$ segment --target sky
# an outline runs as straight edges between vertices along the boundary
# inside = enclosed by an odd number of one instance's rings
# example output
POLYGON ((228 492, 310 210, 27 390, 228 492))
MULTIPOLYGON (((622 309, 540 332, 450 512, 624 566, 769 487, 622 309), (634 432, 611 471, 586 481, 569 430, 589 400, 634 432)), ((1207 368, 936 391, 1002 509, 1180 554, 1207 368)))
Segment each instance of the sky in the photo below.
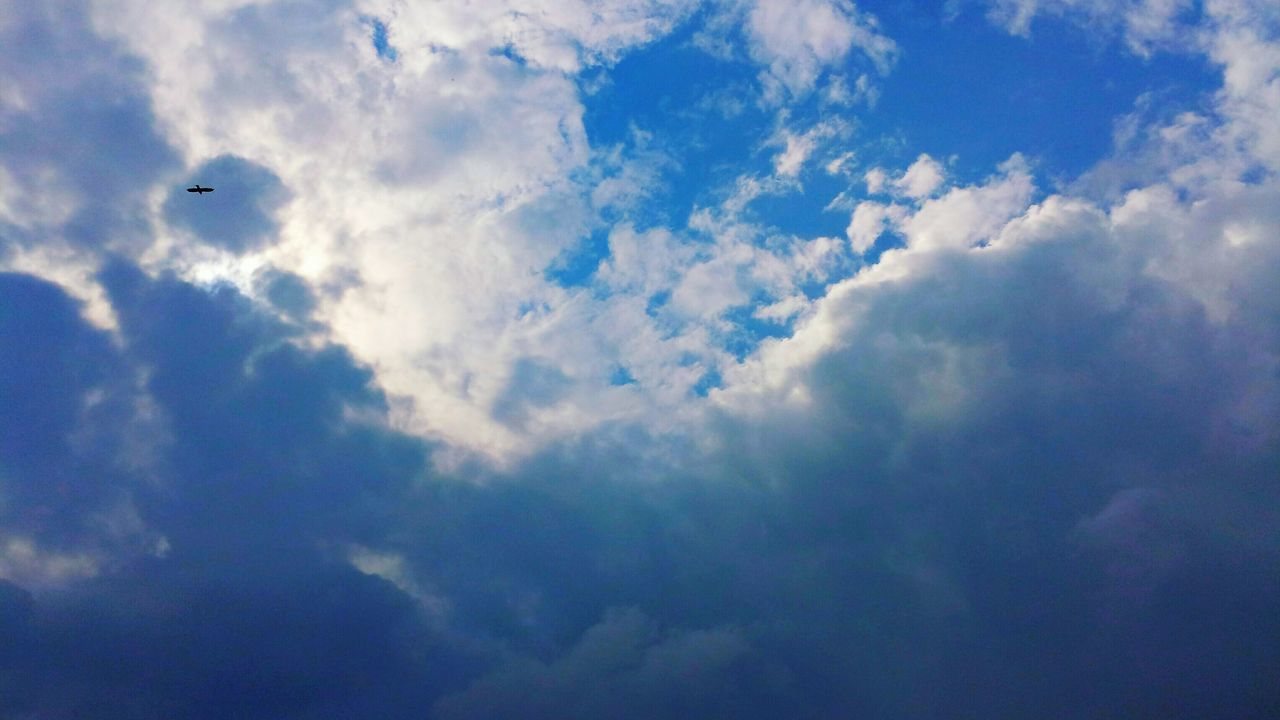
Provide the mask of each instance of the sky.
POLYGON ((1263 718, 1280 708, 1280 182, 1280 6, 1270 0, 192 0, 0 0, 0 719, 293 718, 771 718, 1263 718))

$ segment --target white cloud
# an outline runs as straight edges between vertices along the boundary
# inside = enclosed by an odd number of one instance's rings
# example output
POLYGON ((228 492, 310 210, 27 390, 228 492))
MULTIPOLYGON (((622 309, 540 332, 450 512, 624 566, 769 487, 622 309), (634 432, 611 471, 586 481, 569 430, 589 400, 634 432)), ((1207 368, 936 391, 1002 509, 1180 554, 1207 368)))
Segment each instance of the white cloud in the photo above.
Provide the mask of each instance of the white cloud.
POLYGON ((693 249, 679 242, 668 229, 656 228, 639 234, 630 225, 622 225, 614 228, 609 237, 610 255, 600 268, 599 277, 600 281, 614 290, 650 294, 669 288, 678 280, 681 269, 687 266, 694 257, 693 249))
POLYGON ((1156 48, 1172 47, 1175 40, 1191 40, 1194 35, 1181 17, 1194 8, 1194 0, 988 0, 989 6, 988 18, 1015 35, 1031 36, 1032 21, 1039 15, 1067 18, 1096 29, 1121 33, 1132 51, 1146 56, 1156 48))
POLYGON ((893 186, 904 196, 914 199, 921 199, 933 193, 943 183, 944 173, 942 166, 927 154, 921 154, 902 176, 893 182, 893 186))
MULTIPOLYGON (((842 120, 834 119, 821 122, 803 132, 797 133, 786 127, 782 127, 769 143, 782 146, 783 150, 774 156, 774 167, 776 175, 794 178, 800 174, 805 164, 824 141, 834 137, 847 137, 850 133, 850 128, 842 120)), ((846 158, 851 157, 852 153, 846 153, 846 158)))
POLYGON ((811 91, 824 70, 840 63, 854 47, 865 55, 881 73, 886 72, 896 58, 897 44, 880 32, 874 19, 859 13, 852 3, 839 0, 756 0, 749 9, 747 25, 750 35, 752 56, 767 67, 761 77, 767 99, 778 104, 786 96, 802 96, 811 91))
POLYGON ((879 194, 884 190, 888 177, 887 173, 881 168, 876 167, 868 170, 864 175, 868 193, 873 194, 879 194))
POLYGON ((1020 156, 1015 156, 1001 166, 1001 174, 983 186, 954 188, 937 198, 924 202, 914 214, 899 223, 899 229, 906 236, 909 248, 932 249, 946 247, 968 248, 980 241, 992 238, 1003 225, 1027 208, 1035 190, 1028 170, 1020 156))
POLYGON ((885 230, 890 223, 895 223, 905 217, 907 210, 901 206, 884 204, 872 201, 865 201, 858 204, 854 210, 846 232, 854 253, 865 253, 885 230))
POLYGON ((652 146, 652 134, 633 128, 631 145, 628 149, 620 145, 595 153, 602 177, 595 182, 590 194, 591 205, 598 210, 626 211, 633 209, 663 186, 663 171, 679 165, 673 157, 652 146))
POLYGON ((508 48, 537 67, 568 73, 578 72, 585 65, 614 62, 624 51, 663 36, 697 6, 689 0, 568 0, 552 3, 535 0, 492 0, 459 4, 427 4, 393 0, 374 0, 360 3, 360 12, 388 19, 391 45, 420 49, 432 45, 447 47, 469 55, 471 51, 508 48))
POLYGON ((837 156, 828 162, 825 167, 825 171, 830 175, 836 175, 849 172, 850 167, 856 157, 855 153, 851 151, 847 151, 837 156))
POLYGON ((59 552, 41 548, 28 538, 10 536, 0 541, 0 579, 7 580, 27 588, 43 589, 94 576, 99 573, 99 561, 85 552, 59 552))
POLYGON ((809 135, 799 135, 787 134, 785 141, 785 149, 774 157, 775 172, 779 174, 793 177, 798 175, 803 165, 813 151, 815 143, 814 138, 809 135))
POLYGON ((318 6, 173 4, 161 8, 125 0, 102 0, 94 6, 97 23, 155 68, 151 92, 161 119, 190 163, 230 151, 270 169, 291 189, 305 189, 282 212, 278 244, 234 261, 197 255, 178 245, 160 245, 146 258, 152 268, 175 267, 185 273, 247 279, 267 264, 298 273, 317 286, 343 289, 320 297, 319 318, 332 335, 377 369, 381 385, 403 399, 401 426, 499 455, 554 430, 607 419, 614 409, 570 395, 562 406, 540 410, 522 435, 489 416, 518 357, 593 347, 580 364, 561 357, 570 380, 608 383, 600 337, 575 344, 549 340, 549 329, 571 318, 572 297, 540 276, 555 257, 587 235, 594 209, 626 210, 650 192, 666 159, 638 143, 638 154, 604 161, 605 175, 585 188, 581 180, 593 157, 583 130, 581 98, 571 73, 590 63, 609 63, 627 49, 661 36, 693 8, 689 2, 472 3, 462 6, 388 2, 330 3, 318 6), (398 55, 394 64, 377 57, 358 14, 382 18, 398 55), (493 53, 508 47, 526 62, 525 66, 493 53))
POLYGON ((752 316, 765 320, 770 320, 778 322, 785 322, 798 314, 810 304, 803 295, 791 295, 769 305, 759 307, 752 316))
POLYGON ((941 164, 927 154, 920 154, 914 162, 899 176, 893 177, 882 167, 873 167, 864 174, 868 194, 878 194, 887 192, 897 197, 918 201, 930 196, 942 185, 945 178, 945 172, 941 164))
MULTIPOLYGON (((1185 292, 1215 323, 1254 323, 1250 304, 1275 307, 1257 273, 1274 261, 1274 246, 1263 239, 1280 231, 1280 190, 1272 173, 1248 185, 1238 179, 1247 168, 1261 163, 1273 173, 1280 165, 1273 122, 1262 120, 1280 110, 1280 57, 1274 43, 1264 43, 1242 16, 1256 23, 1258 9, 1241 3, 1211 4, 1215 26, 1209 51, 1224 64, 1225 86, 1218 96, 1213 116, 1183 115, 1167 125, 1148 126, 1129 135, 1143 138, 1100 166, 1110 173, 1147 178, 1147 185, 1119 196, 1105 206, 1077 196, 1052 196, 1032 205, 1035 190, 1024 162, 1016 156, 985 184, 953 188, 890 221, 907 241, 907 248, 887 252, 881 262, 830 288, 790 338, 768 343, 755 356, 726 376, 727 390, 717 398, 744 413, 757 406, 750 398, 764 392, 771 402, 788 407, 813 395, 802 379, 815 362, 857 334, 873 333, 863 312, 878 294, 902 283, 959 272, 952 260, 969 256, 1020 257, 1047 243, 1058 257, 1081 257, 1072 267, 1073 278, 1101 307, 1120 309, 1132 284, 1156 277, 1185 292), (1106 264, 1084 258, 1102 258, 1116 252, 1106 264)), ((1262 411, 1259 398, 1275 392, 1275 384, 1254 377, 1255 388, 1225 422, 1250 428, 1249 433, 1228 433, 1223 440, 1255 447, 1276 421, 1274 410, 1262 411)), ((889 205, 863 202, 849 234, 865 243, 885 221, 889 205)), ((1036 281, 1009 275, 1008 294, 993 302, 1011 305, 1035 302, 1036 281)), ((880 192, 894 180, 876 167, 866 174, 869 192, 880 192)), ((1276 367, 1278 359, 1258 357, 1259 367, 1276 367)))
POLYGON ((424 588, 416 578, 402 555, 386 552, 379 552, 367 547, 356 545, 349 549, 347 559, 354 568, 363 573, 381 578, 395 585, 398 589, 414 599, 433 617, 438 620, 443 619, 449 609, 447 600, 424 588))

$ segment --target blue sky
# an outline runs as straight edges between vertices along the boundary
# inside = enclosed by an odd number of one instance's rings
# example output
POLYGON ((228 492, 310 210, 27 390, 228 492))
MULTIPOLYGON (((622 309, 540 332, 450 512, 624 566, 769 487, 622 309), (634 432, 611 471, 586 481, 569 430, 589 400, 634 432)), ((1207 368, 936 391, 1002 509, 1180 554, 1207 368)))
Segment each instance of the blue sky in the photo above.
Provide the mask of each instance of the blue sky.
POLYGON ((833 0, 288 1, 0 0, 0 718, 824 718, 1263 717, 1280 703, 1280 290, 1280 13, 1266 0, 982 0, 874 3, 833 0))

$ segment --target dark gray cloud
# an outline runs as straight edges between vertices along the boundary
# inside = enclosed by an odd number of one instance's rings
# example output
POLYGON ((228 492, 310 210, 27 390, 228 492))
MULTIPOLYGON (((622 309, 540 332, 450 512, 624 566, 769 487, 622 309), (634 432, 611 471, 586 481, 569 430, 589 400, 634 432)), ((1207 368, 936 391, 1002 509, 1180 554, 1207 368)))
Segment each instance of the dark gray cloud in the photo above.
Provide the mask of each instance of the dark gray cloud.
MULTIPOLYGON (((760 420, 728 412, 710 429, 717 451, 619 426, 558 444, 501 476, 442 477, 429 470, 430 445, 386 429, 387 400, 345 350, 297 343, 301 330, 228 287, 204 289, 116 262, 101 275, 120 322, 120 347, 80 321, 77 306, 54 286, 22 275, 3 279, 5 401, 29 420, 4 424, 4 495, 53 508, 42 521, 5 511, 3 530, 66 556, 92 548, 99 574, 33 594, 5 584, 0 628, 27 651, 0 653, 0 685, 10 691, 5 710, 44 717, 109 716, 312 717, 365 714, 393 717, 962 717, 1093 716, 1230 718, 1262 715, 1278 699, 1270 680, 1280 668, 1280 551, 1275 540, 1279 328, 1268 280, 1280 267, 1275 249, 1256 244, 1235 257, 1227 298, 1236 310, 1213 319, 1187 286, 1144 271, 1151 247, 1116 242, 1103 225, 1079 225, 1005 252, 941 254, 934 267, 853 301, 850 339, 801 373, 814 401, 800 413, 781 404, 760 420), (130 447, 107 428, 128 425, 137 402, 84 404, 87 397, 147 398, 166 430, 146 473, 110 469, 112 453, 68 454, 73 438, 98 438, 89 448, 130 447), (93 520, 125 499, 137 510, 138 536, 166 543, 104 541, 93 520), (403 564, 380 577, 357 572, 346 560, 356 545, 403 564), (65 493, 38 482, 51 472, 63 473, 65 493), (145 383, 114 387, 131 367, 145 383)), ((555 401, 536 365, 523 404, 555 401)))
POLYGON ((174 186, 164 204, 163 210, 166 220, 173 225, 190 229, 205 243, 237 253, 253 250, 273 240, 279 227, 274 213, 289 199, 289 193, 276 175, 268 169, 243 158, 230 155, 223 155, 207 161, 191 172, 183 186, 174 186), (215 188, 211 194, 188 194, 184 187, 196 183, 215 188))
MULTIPOLYGON (((370 374, 337 348, 306 352, 289 343, 291 329, 255 309, 247 298, 225 289, 207 292, 175 280, 152 280, 128 264, 115 263, 103 273, 127 343, 121 352, 80 321, 75 303, 53 285, 24 275, 0 276, 3 388, 5 408, 0 483, 6 510, 1 527, 6 537, 34 540, 39 552, 81 553, 87 544, 103 558, 96 576, 34 598, 7 582, 0 590, 0 628, 7 636, 0 662, 0 686, 7 688, 4 710, 42 717, 282 717, 419 716, 443 690, 460 688, 460 674, 472 660, 429 624, 418 603, 385 580, 356 572, 345 560, 345 543, 380 538, 397 498, 424 473, 425 446, 376 426, 343 419, 347 411, 373 417, 386 409, 381 395, 369 386, 370 374), (167 435, 157 443, 162 456, 145 472, 117 470, 100 453, 79 459, 71 446, 121 422, 121 416, 84 412, 84 400, 127 365, 146 369, 145 395, 164 419, 167 435), (85 536, 119 495, 133 504, 148 534, 164 538, 160 548, 106 547, 85 536)), ((13 564, 15 548, 10 541, 3 561, 13 564)))
MULTIPOLYGON (((575 648, 613 607, 634 606, 659 628, 730 628, 753 654, 785 669, 739 717, 1067 716, 1230 717, 1261 715, 1278 700, 1268 680, 1280 666, 1280 545, 1275 541, 1277 492, 1280 322, 1266 278, 1280 269, 1280 253, 1263 243, 1236 249, 1229 266, 1214 269, 1231 277, 1216 318, 1196 296, 1205 289, 1148 272, 1162 239, 1119 240, 1098 220, 1051 229, 1024 246, 991 253, 943 252, 916 275, 851 299, 843 311, 859 317, 846 341, 802 373, 812 403, 797 411, 778 401, 761 420, 727 412, 713 435, 724 451, 657 466, 648 451, 663 441, 610 431, 558 447, 525 464, 511 480, 480 487, 433 488, 416 525, 450 530, 391 542, 457 606, 455 620, 470 632, 496 635, 523 656, 440 707, 455 717, 505 717, 523 706, 562 716, 589 715, 594 688, 628 683, 607 673, 573 683, 575 648), (514 699, 566 684, 580 692, 548 690, 538 705, 514 699)), ((687 716, 677 703, 666 716, 687 716)))
POLYGON ((57 287, 27 275, 0 272, 0 408, 0 528, 60 548, 95 545, 126 529, 112 526, 111 518, 127 499, 127 475, 124 471, 127 428, 132 419, 130 375, 105 333, 86 327, 76 304, 57 287))
MULTIPOLYGON (((1280 548, 1257 529, 1275 524, 1274 509, 1280 497, 1256 472, 1280 464, 1274 408, 1259 415, 1250 407, 1280 407, 1275 358, 1280 355, 1280 325, 1255 310, 1275 298, 1254 279, 1280 266, 1276 248, 1258 245, 1238 251, 1227 318, 1211 320, 1188 286, 1145 272, 1154 246, 1114 240, 1102 226, 1079 223, 1025 248, 997 253, 948 253, 920 277, 880 288, 863 307, 845 307, 862 318, 844 347, 815 363, 805 378, 815 405, 759 425, 726 420, 740 475, 788 485, 779 497, 798 532, 808 533, 809 557, 822 557, 824 582, 802 593, 812 601, 843 586, 870 588, 876 572, 890 573, 907 598, 896 614, 881 609, 862 615, 915 649, 884 654, 876 670, 848 667, 856 679, 890 668, 907 682, 898 691, 874 682, 881 699, 903 702, 892 714, 959 715, 976 692, 1001 716, 1054 715, 1229 716, 1258 714, 1277 698, 1263 680, 1280 661, 1273 647, 1280 624, 1266 617, 1279 602, 1280 548)), ((838 621, 823 632, 836 636, 851 629, 838 621)))

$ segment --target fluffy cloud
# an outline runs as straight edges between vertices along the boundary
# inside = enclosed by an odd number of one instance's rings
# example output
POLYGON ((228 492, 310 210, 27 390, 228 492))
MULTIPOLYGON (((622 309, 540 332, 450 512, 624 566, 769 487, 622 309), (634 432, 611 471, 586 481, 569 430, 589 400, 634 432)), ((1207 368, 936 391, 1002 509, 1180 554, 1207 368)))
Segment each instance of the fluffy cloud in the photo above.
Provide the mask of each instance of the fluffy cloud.
MULTIPOLYGON (((783 127, 771 142, 783 148, 773 159, 774 167, 776 175, 787 177, 797 177, 819 144, 834 138, 848 138, 850 131, 848 125, 837 120, 829 120, 820 123, 803 132, 798 133, 783 127)), ((835 174, 843 160, 838 158, 830 163, 828 167, 830 174, 835 174)))
MULTIPOLYGON (((564 293, 539 274, 589 230, 593 209, 573 175, 586 169, 592 158, 581 123, 582 107, 571 72, 590 63, 609 62, 627 47, 648 42, 670 29, 690 9, 681 3, 591 5, 482 3, 455 12, 395 3, 330 3, 306 8, 291 4, 176 5, 160 10, 124 0, 91 4, 98 25, 120 46, 146 61, 157 124, 194 169, 190 176, 219 189, 198 206, 179 194, 165 202, 164 218, 175 233, 184 229, 240 257, 193 248, 166 232, 141 259, 153 270, 172 268, 200 281, 229 280, 246 289, 263 270, 285 272, 315 287, 314 315, 322 327, 377 366, 382 384, 408 400, 403 425, 500 456, 525 443, 491 412, 519 359, 552 350, 540 347, 545 329, 519 320, 525 307, 556 309, 566 301, 564 293), (395 60, 379 56, 360 17, 382 17, 395 60), (236 187, 263 184, 279 182, 275 200, 259 192, 249 205, 236 201, 236 187), (221 157, 231 155, 257 169, 246 185, 221 157)), ((648 192, 653 172, 633 163, 629 171, 591 189, 595 210, 614 212, 648 192)), ((580 427, 581 412, 563 421, 580 427)))
POLYGON ((926 154, 922 154, 904 173, 894 184, 895 188, 907 198, 920 199, 931 195, 942 183, 944 176, 944 170, 938 162, 926 154))
POLYGON ((825 69, 840 62, 855 48, 867 57, 879 72, 885 73, 895 60, 897 49, 893 41, 879 32, 875 19, 860 13, 852 3, 839 0, 801 0, 797 2, 784 2, 780 0, 756 0, 750 4, 747 23, 750 35, 752 56, 768 67, 762 77, 767 97, 779 100, 786 94, 797 96, 809 92, 825 69))
POLYGON ((891 221, 905 217, 906 210, 899 206, 880 203, 872 201, 864 201, 855 208, 846 232, 854 252, 863 253, 870 249, 886 228, 887 224, 891 221))

